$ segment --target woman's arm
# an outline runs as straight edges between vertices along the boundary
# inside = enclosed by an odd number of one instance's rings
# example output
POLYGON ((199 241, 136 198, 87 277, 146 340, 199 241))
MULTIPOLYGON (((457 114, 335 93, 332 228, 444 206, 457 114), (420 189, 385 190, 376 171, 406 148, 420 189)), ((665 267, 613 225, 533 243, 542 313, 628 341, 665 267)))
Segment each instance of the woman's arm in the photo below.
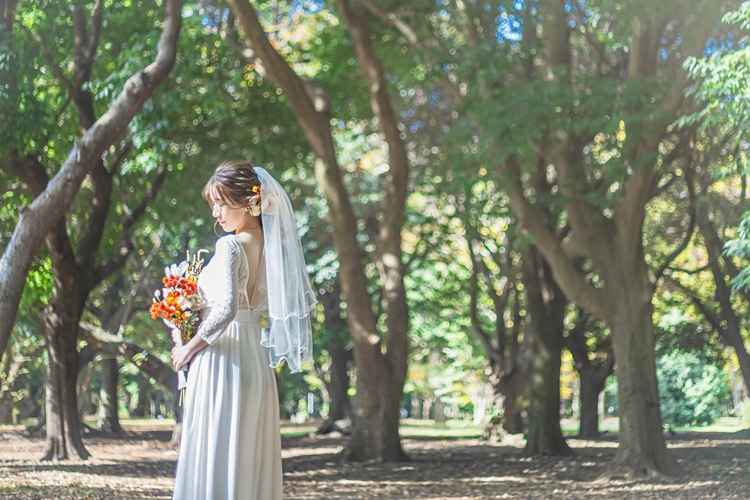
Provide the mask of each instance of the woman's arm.
POLYGON ((243 250, 237 247, 240 243, 231 237, 225 237, 218 240, 216 248, 216 256, 221 260, 226 286, 226 297, 222 304, 212 307, 207 317, 201 322, 195 335, 185 346, 174 348, 172 354, 173 362, 176 368, 188 363, 195 355, 207 346, 214 344, 236 316, 239 306, 239 302, 242 285, 239 278, 240 267, 241 263, 240 258, 244 258, 243 250))

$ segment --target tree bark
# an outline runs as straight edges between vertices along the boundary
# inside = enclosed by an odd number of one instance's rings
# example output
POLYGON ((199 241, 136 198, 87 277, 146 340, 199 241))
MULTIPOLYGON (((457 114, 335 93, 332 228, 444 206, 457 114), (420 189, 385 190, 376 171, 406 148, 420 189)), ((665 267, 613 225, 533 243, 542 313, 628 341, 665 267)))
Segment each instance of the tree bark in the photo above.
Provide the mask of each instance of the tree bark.
POLYGON ((72 335, 57 335, 70 321, 75 312, 69 311, 60 314, 50 314, 45 317, 45 335, 49 359, 46 388, 46 431, 47 439, 46 446, 42 459, 56 461, 76 458, 85 459, 90 456, 83 444, 80 432, 77 403, 77 376, 78 370, 75 329, 72 335))
POLYGON ((560 378, 561 356, 563 346, 564 318, 567 301, 560 289, 553 279, 549 267, 535 248, 529 247, 524 253, 524 278, 527 314, 526 318, 527 328, 534 337, 532 348, 531 399, 529 411, 529 427, 524 454, 529 455, 569 455, 571 451, 564 438, 560 426, 560 378))
POLYGON ((340 346, 329 347, 329 354, 331 358, 330 379, 328 386, 328 391, 330 398, 328 417, 317 433, 323 434, 335 430, 335 422, 339 420, 351 418, 352 414, 348 393, 350 378, 349 380, 348 367, 349 362, 353 360, 353 355, 352 351, 340 346))
POLYGON ((595 376, 592 370, 579 370, 579 374, 581 382, 580 393, 580 416, 579 437, 586 438, 597 438, 599 435, 599 420, 598 405, 599 395, 604 386, 603 382, 599 385, 595 384, 595 376))
POLYGON ((58 223, 70 206, 84 178, 96 165, 104 151, 125 131, 129 122, 166 78, 175 62, 178 39, 182 21, 181 12, 183 0, 167 0, 164 27, 159 43, 156 60, 146 68, 131 77, 126 83, 124 89, 107 110, 75 143, 63 165, 41 194, 28 206, 19 211, 19 219, 12 236, 0 259, 0 352, 4 352, 14 323, 21 295, 32 260, 48 231, 58 223))
POLYGON ((126 431, 120 426, 118 411, 118 395, 117 388, 119 376, 119 368, 116 356, 109 355, 103 357, 101 361, 101 381, 99 415, 98 424, 99 429, 105 432, 119 436, 124 435, 126 431))
POLYGON ((620 442, 615 458, 613 475, 653 476, 662 473, 678 476, 682 471, 666 447, 662 430, 658 392, 656 383, 655 346, 652 299, 653 286, 650 282, 641 247, 636 255, 617 255, 623 263, 607 278, 619 284, 610 291, 609 298, 616 305, 610 322, 611 326, 619 392, 620 442))
POLYGON ((138 391, 136 406, 130 412, 131 417, 143 418, 147 416, 149 409, 149 377, 139 374, 137 379, 138 391))

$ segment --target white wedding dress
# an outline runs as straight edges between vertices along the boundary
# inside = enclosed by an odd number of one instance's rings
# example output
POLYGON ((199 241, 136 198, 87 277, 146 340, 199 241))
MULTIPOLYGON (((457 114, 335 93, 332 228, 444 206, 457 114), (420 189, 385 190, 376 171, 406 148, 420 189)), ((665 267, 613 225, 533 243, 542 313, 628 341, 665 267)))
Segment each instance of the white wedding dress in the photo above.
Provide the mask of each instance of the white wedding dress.
POLYGON ((217 240, 215 255, 201 273, 198 283, 210 310, 196 332, 210 344, 196 355, 190 364, 174 496, 175 500, 228 500, 232 499, 273 500, 282 499, 282 472, 278 398, 275 377, 270 364, 268 349, 261 345, 261 328, 259 320, 267 308, 264 259, 262 257, 255 289, 249 298, 246 288, 250 274, 247 256, 242 245, 233 234, 217 240))

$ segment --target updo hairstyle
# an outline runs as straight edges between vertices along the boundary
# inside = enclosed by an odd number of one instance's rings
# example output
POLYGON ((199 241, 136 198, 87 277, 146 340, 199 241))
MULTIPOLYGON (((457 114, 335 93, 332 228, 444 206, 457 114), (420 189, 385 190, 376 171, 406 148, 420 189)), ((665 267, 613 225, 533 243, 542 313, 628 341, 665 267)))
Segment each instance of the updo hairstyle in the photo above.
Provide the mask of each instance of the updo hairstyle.
POLYGON ((218 202, 233 208, 244 208, 253 215, 259 215, 260 203, 260 180, 251 163, 246 161, 233 160, 224 162, 219 165, 203 189, 202 194, 203 198, 210 203, 218 202))

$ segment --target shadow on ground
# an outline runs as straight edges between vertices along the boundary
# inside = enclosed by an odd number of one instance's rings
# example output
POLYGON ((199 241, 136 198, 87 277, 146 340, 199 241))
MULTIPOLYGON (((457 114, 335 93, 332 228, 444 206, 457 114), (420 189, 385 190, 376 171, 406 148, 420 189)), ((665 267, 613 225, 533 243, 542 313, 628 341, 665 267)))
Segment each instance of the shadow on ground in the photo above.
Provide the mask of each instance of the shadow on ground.
MULTIPOLYGON (((599 440, 568 439, 575 453, 571 456, 527 458, 522 456, 523 441, 521 437, 510 436, 500 445, 485 445, 475 439, 404 439, 403 443, 412 460, 406 463, 341 464, 334 460, 347 439, 340 436, 309 436, 282 439, 286 499, 398 499, 405 498, 460 499, 508 498, 517 499, 578 498, 607 499, 696 499, 701 498, 750 499, 750 435, 746 432, 733 434, 686 433, 668 438, 668 445, 688 474, 684 477, 645 481, 597 481, 614 456, 617 447, 616 436, 608 436, 599 440)), ((94 459, 84 462, 59 463, 39 462, 45 441, 22 437, 18 431, 0 429, 0 499, 170 499, 177 451, 169 445, 170 431, 142 429, 130 430, 127 439, 86 438, 85 442, 94 459)))

